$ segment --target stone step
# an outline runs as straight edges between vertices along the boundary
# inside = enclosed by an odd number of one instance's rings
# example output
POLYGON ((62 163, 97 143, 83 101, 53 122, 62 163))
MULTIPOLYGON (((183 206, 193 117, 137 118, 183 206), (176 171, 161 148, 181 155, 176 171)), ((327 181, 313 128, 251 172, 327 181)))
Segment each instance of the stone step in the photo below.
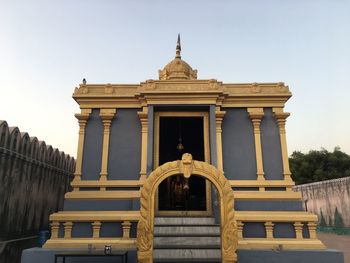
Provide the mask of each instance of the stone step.
POLYGON ((155 225, 210 225, 215 224, 215 218, 211 217, 155 217, 154 222, 155 225))
POLYGON ((177 237, 184 236, 195 236, 193 237, 200 236, 220 236, 220 227, 215 225, 211 226, 210 225, 206 226, 155 226, 154 229, 154 235, 155 237, 160 236, 179 236, 177 237))
POLYGON ((160 248, 169 248, 184 249, 188 248, 188 249, 192 248, 211 249, 220 249, 220 237, 210 237, 207 236, 203 237, 154 237, 154 247, 155 249, 160 248))
POLYGON ((221 256, 221 249, 153 249, 153 257, 155 262, 220 262, 221 256))

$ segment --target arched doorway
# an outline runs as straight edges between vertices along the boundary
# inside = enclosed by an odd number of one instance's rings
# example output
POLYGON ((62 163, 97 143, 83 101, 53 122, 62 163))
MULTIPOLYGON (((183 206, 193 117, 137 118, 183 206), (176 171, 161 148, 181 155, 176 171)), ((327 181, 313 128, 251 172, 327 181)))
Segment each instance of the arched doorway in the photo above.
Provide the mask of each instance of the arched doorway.
POLYGON ((236 247, 237 249, 237 228, 235 219, 233 206, 234 198, 233 192, 229 183, 222 173, 213 166, 208 163, 192 160, 192 154, 184 153, 181 160, 166 163, 154 170, 146 180, 141 191, 140 203, 141 207, 140 209, 141 217, 138 223, 137 230, 137 252, 138 262, 145 263, 153 263, 153 241, 154 219, 155 193, 160 183, 168 177, 178 174, 183 174, 184 178, 188 178, 193 174, 204 177, 212 183, 217 189, 219 196, 220 207, 221 241, 221 248, 222 262, 229 263, 233 263, 237 262, 236 247))

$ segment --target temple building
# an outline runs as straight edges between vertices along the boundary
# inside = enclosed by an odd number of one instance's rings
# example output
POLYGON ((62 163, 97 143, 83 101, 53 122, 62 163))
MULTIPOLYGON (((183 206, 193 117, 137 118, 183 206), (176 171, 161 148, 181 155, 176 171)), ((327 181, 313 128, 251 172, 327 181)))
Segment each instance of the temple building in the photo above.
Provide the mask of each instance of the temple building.
MULTIPOLYGON (((64 210, 50 215, 51 236, 42 249, 27 251, 23 254, 22 262, 31 262, 29 258, 44 262, 56 252, 73 248, 99 250, 111 245, 112 251, 128 249, 128 262, 237 262, 241 263, 264 262, 344 262, 341 252, 327 250, 316 235, 317 215, 303 211, 300 193, 291 190, 294 185, 289 168, 285 124, 289 113, 284 111, 284 105, 292 95, 285 83, 253 83, 237 84, 223 83, 214 79, 198 79, 196 71, 182 59, 180 39, 178 39, 175 58, 159 71, 159 79, 142 82, 138 84, 89 84, 84 80, 75 90, 73 96, 82 111, 75 115, 79 123, 79 142, 74 179, 71 183, 72 191, 65 194, 64 210)), ((98 262, 110 262, 105 258, 100 258, 98 262)))

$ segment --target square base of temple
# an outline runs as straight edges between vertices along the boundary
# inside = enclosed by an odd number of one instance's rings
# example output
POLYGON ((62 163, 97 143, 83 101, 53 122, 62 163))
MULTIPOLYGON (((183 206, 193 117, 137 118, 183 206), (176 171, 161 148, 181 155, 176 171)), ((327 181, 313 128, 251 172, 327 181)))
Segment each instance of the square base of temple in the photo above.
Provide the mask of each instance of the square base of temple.
POLYGON ((294 262, 303 263, 330 263, 328 262, 337 263, 344 263, 343 253, 339 251, 335 250, 286 250, 282 251, 266 250, 238 250, 238 263, 296 263, 294 262))
MULTIPOLYGON (((23 250, 22 254, 21 263, 55 263, 55 254, 59 253, 72 251, 76 251, 76 249, 60 249, 40 248, 37 247, 23 250)), ((109 257, 99 256, 97 257, 84 257, 68 258, 64 261, 67 263, 95 263, 95 262, 102 263, 121 263, 123 262, 122 258, 118 257, 109 257)), ((137 258, 136 249, 128 249, 128 262, 137 262, 137 258)), ((60 263, 63 262, 61 258, 56 262, 60 263)))
MULTIPOLYGON (((281 251, 271 250, 237 250, 238 259, 238 263, 294 263, 296 262, 301 263, 344 263, 343 253, 336 250, 285 250, 281 251)), ((70 249, 57 249, 35 248, 23 250, 21 263, 54 263, 54 256, 56 253, 68 251, 70 249)), ((89 258, 83 257, 85 258, 73 258, 65 261, 68 263, 73 263, 84 262, 88 263, 99 262, 103 263, 116 262, 122 262, 122 259, 111 257, 95 257, 89 258)), ((130 249, 128 253, 128 263, 137 263, 136 249, 130 249)))

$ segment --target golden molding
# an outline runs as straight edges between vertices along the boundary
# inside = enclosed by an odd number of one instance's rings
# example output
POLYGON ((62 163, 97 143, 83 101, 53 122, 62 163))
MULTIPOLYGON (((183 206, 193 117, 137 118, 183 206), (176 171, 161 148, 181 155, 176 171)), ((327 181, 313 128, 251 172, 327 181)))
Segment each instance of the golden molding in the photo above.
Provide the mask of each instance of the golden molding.
POLYGON ((129 190, 108 191, 93 190, 91 191, 75 191, 69 192, 65 194, 65 199, 69 199, 82 200, 86 199, 91 200, 120 200, 139 199, 140 197, 140 191, 129 190))
MULTIPOLYGON (((105 181, 95 180, 76 180, 71 183, 71 187, 131 187, 131 188, 135 187, 139 187, 143 185, 143 181, 139 180, 109 180, 105 181)), ((266 180, 262 181, 254 180, 229 180, 232 187, 291 187, 295 185, 294 181, 280 180, 266 180)))
POLYGON ((70 248, 68 249, 76 248, 87 249, 88 244, 92 244, 96 249, 103 249, 107 243, 113 247, 111 248, 117 250, 120 249, 128 249, 136 247, 136 240, 133 238, 124 239, 122 238, 112 238, 66 238, 50 239, 44 244, 44 248, 70 248))
MULTIPOLYGON (((62 211, 50 215, 50 221, 61 221, 59 222, 68 221, 139 221, 140 217, 140 211, 98 211, 98 213, 95 211, 62 211)), ((235 217, 236 221, 253 222, 263 222, 267 221, 280 222, 318 222, 317 215, 308 212, 300 211, 235 211, 235 217)))
POLYGON ((59 222, 68 221, 80 222, 103 221, 113 222, 118 221, 133 221, 137 222, 140 217, 140 211, 61 211, 50 215, 50 221, 61 221, 59 222))
POLYGON ((237 221, 252 222, 263 222, 267 221, 280 222, 290 222, 294 221, 309 222, 318 222, 317 215, 303 211, 237 211, 235 215, 237 221))
POLYGON ((302 239, 277 238, 268 240, 259 238, 245 238, 239 240, 238 245, 238 249, 242 250, 257 249, 275 249, 273 250, 279 249, 288 250, 324 250, 325 248, 324 244, 320 240, 316 239, 302 239))
POLYGON ((292 181, 282 180, 238 180, 229 180, 230 183, 232 187, 287 187, 291 187, 295 185, 296 184, 292 181))
POLYGON ((235 200, 282 200, 284 201, 288 200, 299 201, 301 200, 301 193, 297 192, 287 191, 235 191, 235 200))
POLYGON ((185 153, 180 161, 167 162, 152 172, 145 182, 141 191, 140 206, 141 217, 137 227, 137 234, 138 262, 145 263, 149 263, 153 262, 153 241, 154 219, 155 194, 158 187, 161 182, 172 175, 181 174, 188 176, 195 174, 205 178, 215 185, 219 194, 220 202, 221 236, 221 242, 222 262, 229 263, 233 263, 237 262, 236 250, 238 242, 237 231, 237 227, 233 205, 234 201, 234 196, 229 182, 224 176, 222 172, 217 170, 215 167, 207 163, 193 160, 191 154, 185 153))
MULTIPOLYGON (((86 199, 97 200, 123 200, 140 199, 140 191, 134 190, 128 190, 106 191, 92 190, 86 191, 82 191, 74 190, 76 191, 69 192, 65 194, 65 199, 71 199, 82 200, 86 199)), ((288 200, 299 201, 301 200, 301 192, 285 191, 245 191, 235 191, 235 200, 277 200, 284 201, 288 200)), ((260 187, 260 185, 257 186, 260 187)))
POLYGON ((130 188, 139 187, 143 185, 142 181, 136 180, 107 180, 103 181, 99 180, 74 180, 76 181, 72 181, 71 186, 74 187, 122 187, 132 187, 130 188))

